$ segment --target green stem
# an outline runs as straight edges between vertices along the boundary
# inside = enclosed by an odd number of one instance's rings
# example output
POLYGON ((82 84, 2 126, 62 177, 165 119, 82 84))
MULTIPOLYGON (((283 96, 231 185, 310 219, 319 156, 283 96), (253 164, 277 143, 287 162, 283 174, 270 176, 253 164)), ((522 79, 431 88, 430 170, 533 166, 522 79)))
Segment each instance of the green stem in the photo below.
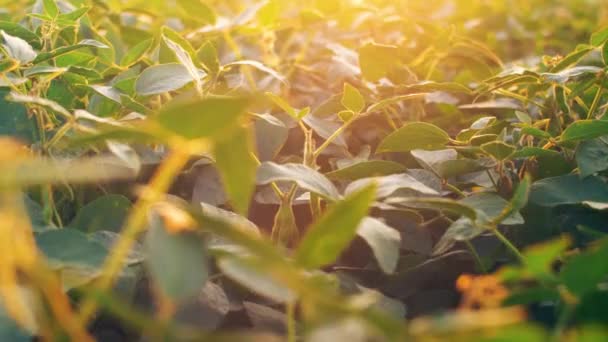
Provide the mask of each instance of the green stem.
MULTIPOLYGON (((152 204, 162 199, 164 195, 169 189, 175 177, 187 162, 190 155, 188 149, 180 149, 172 152, 163 162, 154 176, 145 192, 134 206, 127 220, 120 236, 111 253, 106 259, 101 271, 100 276, 96 283, 96 288, 100 291, 106 291, 111 287, 124 265, 124 261, 130 252, 138 236, 145 230, 147 221, 148 210, 152 204)), ((81 307, 80 316, 81 320, 86 323, 91 319, 97 308, 97 302, 92 298, 86 298, 81 307)))
POLYGON ((352 119, 346 122, 334 132, 331 136, 327 138, 321 146, 314 151, 313 156, 315 158, 317 158, 333 141, 349 127, 351 123, 353 123, 356 119, 356 117, 353 117, 352 119))
POLYGON ((454 192, 459 195, 459 196, 463 198, 466 197, 466 194, 465 194, 459 189, 455 186, 446 182, 445 185, 448 189, 454 192))
POLYGON ((469 240, 465 240, 465 243, 473 256, 481 273, 485 274, 488 272, 487 271, 483 263, 481 258, 477 252, 473 245, 469 240))
POLYGON ((501 233, 497 227, 495 227, 492 231, 497 238, 512 252, 521 263, 525 263, 525 259, 524 257, 518 249, 518 248, 513 245, 508 238, 501 233))
POLYGON ((602 86, 601 81, 599 85, 598 84, 598 89, 596 93, 593 101, 590 108, 589 109, 586 119, 591 119, 598 106, 603 93, 604 88, 602 86))
POLYGON ((295 301, 288 301, 286 305, 286 318, 287 338, 287 342, 296 342, 297 340, 296 328, 295 311, 296 305, 295 301))

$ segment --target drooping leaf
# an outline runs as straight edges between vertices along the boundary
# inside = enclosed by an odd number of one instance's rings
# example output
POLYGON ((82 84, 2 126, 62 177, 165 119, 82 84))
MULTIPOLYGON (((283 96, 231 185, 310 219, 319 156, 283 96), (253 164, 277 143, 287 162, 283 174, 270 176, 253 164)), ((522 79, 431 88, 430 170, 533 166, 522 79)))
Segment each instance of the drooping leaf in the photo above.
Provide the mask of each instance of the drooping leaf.
POLYGON ((23 63, 28 63, 36 60, 37 54, 29 44, 28 42, 18 37, 11 36, 3 31, 0 31, 1 36, 2 34, 3 45, 6 50, 11 57, 23 63))
POLYGON ((380 160, 372 160, 368 161, 362 161, 334 171, 327 173, 326 176, 331 179, 342 180, 348 180, 352 181, 364 178, 382 176, 405 172, 406 170, 405 166, 396 162, 380 160))
POLYGON ((271 162, 264 162, 258 169, 256 180, 258 184, 268 184, 272 182, 283 181, 287 181, 294 182, 304 189, 316 193, 329 200, 334 201, 341 197, 338 191, 331 181, 321 174, 314 170, 304 165, 291 163, 282 165, 271 162))
POLYGON ((407 194, 418 194, 431 196, 440 194, 436 190, 431 188, 413 177, 410 174, 404 173, 378 177, 364 178, 354 181, 348 185, 345 191, 346 194, 350 194, 360 190, 374 183, 377 184, 376 196, 380 199, 392 196, 407 194))
POLYGON ((380 267, 384 273, 390 274, 395 271, 399 257, 401 242, 401 237, 398 231, 375 218, 367 217, 362 220, 357 229, 357 235, 364 239, 371 249, 380 267))
POLYGON ((375 194, 376 189, 375 185, 370 185, 356 192, 337 203, 331 208, 315 223, 310 227, 300 243, 296 251, 295 258, 296 262, 306 268, 317 268, 331 263, 335 261, 343 250, 347 247, 356 235, 359 224, 367 214, 370 206, 376 195, 375 194))

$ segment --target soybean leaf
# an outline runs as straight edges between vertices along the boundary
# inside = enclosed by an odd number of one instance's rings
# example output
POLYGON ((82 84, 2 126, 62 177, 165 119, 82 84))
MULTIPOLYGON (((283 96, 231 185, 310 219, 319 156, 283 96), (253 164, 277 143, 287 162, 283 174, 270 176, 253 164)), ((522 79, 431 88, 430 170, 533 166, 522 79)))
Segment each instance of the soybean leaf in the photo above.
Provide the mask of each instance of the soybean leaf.
POLYGON ((598 120, 578 120, 567 127, 562 133, 561 138, 561 142, 572 142, 597 138, 608 134, 608 121, 598 120))
POLYGON ((359 224, 367 214, 370 206, 375 197, 376 186, 372 184, 356 192, 337 203, 331 208, 315 223, 309 229, 296 250, 295 259, 297 263, 307 268, 316 268, 324 266, 335 261, 343 250, 347 247, 356 235, 359 224))
POLYGON ((349 83, 344 83, 343 94, 341 102, 344 106, 346 108, 350 110, 355 113, 360 113, 364 109, 365 105, 365 100, 359 91, 349 83))
POLYGON ((530 202, 538 205, 550 207, 569 204, 578 204, 587 201, 604 203, 608 202, 608 185, 601 178, 594 176, 590 176, 582 179, 577 175, 565 175, 561 176, 543 179, 534 183, 531 188, 529 198, 530 202))
POLYGON ((36 235, 36 244, 41 251, 48 259, 52 267, 56 269, 69 268, 80 268, 98 271, 108 253, 107 249, 99 243, 90 239, 83 233, 75 229, 67 228, 55 230, 49 230, 36 235))
POLYGON ((502 161, 509 158, 515 151, 515 147, 499 141, 489 142, 481 145, 481 150, 488 154, 498 161, 502 161))
POLYGON ((394 272, 397 266, 400 254, 401 236, 398 231, 375 218, 367 217, 362 220, 357 229, 357 235, 364 239, 371 249, 380 267, 384 273, 390 274, 394 272))
POLYGON ((136 63, 145 56, 145 55, 152 46, 154 39, 147 39, 135 45, 125 53, 121 60, 120 64, 124 67, 128 67, 136 63))
POLYGON ((291 163, 282 165, 271 162, 264 162, 258 169, 256 180, 258 184, 268 184, 272 182, 283 181, 289 181, 294 182, 300 187, 304 189, 315 193, 329 200, 334 201, 341 197, 338 191, 331 181, 318 172, 304 165, 291 163))
POLYGON ((251 155, 252 151, 252 141, 249 130, 243 127, 239 127, 236 131, 232 133, 229 138, 219 140, 214 146, 214 155, 216 162, 216 166, 221 175, 224 186, 234 208, 243 215, 246 216, 249 208, 249 203, 255 187, 255 177, 257 164, 251 155))
POLYGON ((575 155, 579 170, 580 176, 583 178, 608 169, 608 143, 605 138, 597 138, 595 139, 583 141, 577 146, 575 155))
POLYGON ((401 164, 392 161, 376 160, 371 160, 369 161, 362 161, 328 173, 326 175, 328 178, 338 180, 348 180, 352 181, 364 178, 382 176, 405 172, 407 168, 401 164))
POLYGON ((437 126, 428 123, 420 122, 407 124, 394 132, 388 135, 379 145, 377 152, 405 152, 417 149, 434 150, 443 148, 450 140, 449 135, 437 126))
POLYGON ((150 217, 150 227, 145 240, 145 246, 147 253, 146 264, 153 280, 161 291, 171 299, 179 301, 196 296, 200 292, 208 278, 208 263, 204 245, 200 238, 190 233, 181 233, 171 234, 166 229, 164 223, 158 214, 154 213, 150 217))
POLYGON ((35 33, 31 31, 19 24, 7 21, 0 21, 0 29, 6 33, 12 36, 20 38, 26 41, 33 47, 37 49, 41 48, 40 39, 35 33))
POLYGON ((28 63, 36 60, 37 54, 29 44, 28 42, 18 37, 11 36, 3 31, 0 31, 1 36, 2 34, 3 45, 9 55, 13 58, 23 63, 28 63))
POLYGON ((398 49, 396 46, 384 45, 373 43, 368 43, 359 49, 359 63, 362 75, 367 79, 373 82, 379 81, 381 78, 385 77, 398 66, 399 62, 398 57, 398 49))
POLYGON ((143 71, 137 79, 135 87, 137 94, 143 96, 155 95, 177 90, 180 89, 190 83, 194 80, 186 67, 180 64, 174 63, 168 63, 149 67, 143 71))
POLYGON ((438 195, 439 193, 425 184, 416 179, 409 174, 402 173, 379 177, 363 178, 350 183, 347 187, 345 191, 346 194, 350 194, 366 187, 373 183, 377 184, 376 196, 380 199, 392 196, 407 194, 438 195))
POLYGON ((43 52, 37 55, 37 56, 33 61, 34 64, 38 64, 44 62, 48 60, 68 53, 72 51, 84 48, 88 48, 109 49, 109 46, 96 40, 90 39, 85 39, 76 44, 58 48, 49 52, 43 52))
POLYGON ((121 228, 131 206, 131 201, 122 195, 110 194, 98 198, 89 203, 79 210, 74 220, 70 223, 70 227, 75 228, 87 232, 93 232, 103 230, 118 232, 121 228))
POLYGON ((189 139, 193 139, 205 137, 212 137, 227 133, 226 130, 234 126, 238 121, 237 119, 244 114, 250 102, 248 98, 240 97, 218 96, 211 96, 204 98, 191 97, 183 100, 176 100, 166 105, 155 118, 164 128, 177 134, 189 139))

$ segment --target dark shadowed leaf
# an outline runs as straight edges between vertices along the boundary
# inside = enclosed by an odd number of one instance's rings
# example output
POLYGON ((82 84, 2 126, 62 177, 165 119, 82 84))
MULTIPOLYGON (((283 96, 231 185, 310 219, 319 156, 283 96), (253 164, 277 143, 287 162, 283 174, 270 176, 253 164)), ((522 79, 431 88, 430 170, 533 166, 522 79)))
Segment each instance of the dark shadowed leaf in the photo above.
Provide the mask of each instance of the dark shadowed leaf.
POLYGON ((595 138, 597 139, 582 141, 577 147, 575 155, 581 177, 586 177, 605 170, 608 169, 608 143, 606 138, 595 138))
POLYGON ((538 205, 551 207, 560 205, 571 204, 578 204, 587 201, 604 203, 608 202, 608 185, 600 177, 590 176, 582 179, 577 175, 565 175, 541 180, 536 182, 532 185, 529 198, 530 202, 538 205))
POLYGON ((389 274, 395 271, 400 254, 401 237, 398 231, 375 218, 367 217, 362 220, 357 229, 357 235, 364 239, 371 249, 382 271, 389 274))

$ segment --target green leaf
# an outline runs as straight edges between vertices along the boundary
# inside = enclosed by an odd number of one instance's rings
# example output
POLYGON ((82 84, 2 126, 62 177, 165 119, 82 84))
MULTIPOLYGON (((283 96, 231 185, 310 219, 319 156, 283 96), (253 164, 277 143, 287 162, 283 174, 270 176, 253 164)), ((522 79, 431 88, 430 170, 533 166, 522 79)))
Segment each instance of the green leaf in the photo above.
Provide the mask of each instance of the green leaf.
POLYGON ((28 42, 18 37, 12 36, 3 31, 0 31, 1 36, 2 34, 3 45, 10 57, 23 63, 28 63, 36 60, 37 54, 29 44, 28 42))
POLYGON ((99 243, 90 239, 83 233, 75 229, 67 228, 51 230, 36 234, 36 244, 49 261, 51 266, 56 269, 69 268, 80 268, 98 270, 102 265, 108 253, 107 249, 99 243))
POLYGON ((370 185, 340 201, 331 208, 309 229, 296 250, 295 258, 296 262, 304 267, 312 269, 324 266, 335 261, 343 250, 348 246, 356 235, 359 224, 366 216, 370 206, 375 197, 375 193, 376 189, 375 185, 370 185))
POLYGON ((166 105, 155 118, 164 128, 177 134, 189 139, 194 139, 206 137, 218 137, 229 132, 227 130, 235 126, 238 122, 238 118, 244 115, 250 103, 248 98, 240 97, 218 96, 211 96, 204 98, 191 97, 187 99, 178 99, 166 105))
POLYGON ((146 264, 153 280, 160 290, 171 299, 179 301, 197 296, 207 280, 209 272, 207 258, 203 241, 196 235, 189 233, 182 233, 172 234, 167 231, 163 222, 159 215, 155 213, 150 216, 150 227, 145 240, 145 247, 147 251, 146 264))
POLYGON ((343 122, 347 122, 353 119, 356 114, 353 111, 349 110, 345 110, 338 112, 338 116, 343 122))
POLYGON ((33 338, 30 333, 28 333, 21 328, 14 320, 10 318, 1 304, 0 305, 0 341, 21 342, 31 342, 33 338))
POLYGON ((27 42, 33 47, 37 49, 41 48, 40 38, 35 33, 20 25, 19 24, 7 21, 0 21, 0 29, 6 33, 12 36, 20 38, 27 42))
POLYGON ((368 43, 358 50, 359 55, 359 63, 363 77, 373 82, 376 82, 385 77, 399 65, 398 53, 398 49, 396 46, 384 45, 373 43, 368 43))
POLYGON ((9 102, 6 98, 9 93, 9 90, 0 90, 0 107, 3 113, 0 117, 0 135, 15 137, 29 143, 34 143, 37 139, 37 128, 34 120, 30 119, 26 108, 22 103, 9 102))
POLYGON ((528 202, 531 188, 532 182, 530 175, 526 174, 521 180, 516 189, 512 197, 510 202, 511 212, 515 212, 520 210, 524 208, 528 202))
POLYGON ((201 23, 215 25, 217 17, 215 13, 211 7, 201 0, 180 0, 177 4, 182 11, 183 15, 193 19, 201 23))
POLYGON ((350 194, 367 187, 373 184, 377 185, 376 195, 379 199, 391 196, 398 196, 405 193, 406 194, 427 195, 431 196, 440 194, 436 190, 429 187, 409 174, 402 173, 379 177, 363 178, 350 183, 345 190, 345 194, 350 194))
POLYGON ((239 213, 246 216, 249 208, 249 204, 255 187, 255 178, 257 165, 255 161, 252 157, 252 141, 249 130, 243 127, 239 127, 229 138, 220 140, 215 144, 213 153, 216 161, 216 166, 222 178, 222 182, 234 208, 239 213))
POLYGON ((57 17, 59 13, 59 9, 55 0, 43 0, 43 5, 45 14, 52 18, 56 18, 57 17))
POLYGON ((361 222, 357 229, 357 233, 370 247, 380 267, 384 273, 391 274, 395 271, 400 256, 401 236, 399 232, 378 219, 370 217, 365 217, 361 222))
POLYGON ((46 61, 50 59, 55 58, 73 51, 79 49, 88 48, 109 49, 109 46, 96 40, 90 39, 85 39, 76 44, 58 48, 49 52, 42 52, 34 59, 33 63, 38 64, 46 61))
POLYGON ((225 70, 229 70, 231 68, 239 66, 247 66, 252 67, 269 75, 276 79, 284 84, 288 84, 287 79, 277 71, 273 69, 258 61, 252 60, 240 60, 238 61, 232 62, 224 65, 223 67, 225 70))
POLYGON ((182 88, 188 84, 194 81, 191 74, 185 66, 175 63, 168 63, 149 67, 142 72, 137 79, 135 86, 137 94, 141 96, 146 96, 155 95, 177 90, 182 88))
POLYGON ((560 142, 573 142, 583 140, 587 140, 597 138, 608 134, 608 121, 598 120, 578 120, 570 125, 562 132, 560 142))
POLYGON ((255 293, 274 300, 280 303, 289 302, 295 300, 295 293, 272 278, 268 275, 262 272, 257 270, 251 265, 247 263, 247 259, 242 259, 234 257, 227 257, 221 257, 218 261, 218 266, 223 273, 240 284, 246 287, 255 293))
POLYGON ((457 159, 458 155, 456 151, 452 149, 448 149, 446 150, 429 151, 421 150, 415 150, 411 151, 412 155, 421 166, 427 170, 432 172, 438 176, 438 177, 446 179, 452 177, 484 170, 487 168, 474 159, 457 159))
POLYGON ((167 27, 162 27, 163 41, 169 49, 173 52, 179 63, 186 67, 186 68, 197 85, 197 89, 202 89, 202 84, 200 80, 201 76, 196 64, 195 63, 196 54, 191 45, 177 33, 167 27))
POLYGON ((577 175, 566 175, 558 177, 548 178, 536 182, 532 185, 530 193, 529 201, 537 205, 550 207, 569 204, 578 204, 585 201, 605 203, 608 202, 608 185, 600 177, 590 176, 582 179, 577 175))
POLYGON ((217 50, 211 41, 207 41, 203 43, 196 53, 197 57, 201 62, 207 69, 207 71, 213 74, 217 74, 220 70, 220 63, 217 50))
POLYGON ((580 176, 584 178, 608 169, 608 143, 605 138, 597 138, 595 139, 583 141, 577 146, 575 155, 579 170, 580 176))
POLYGON ((604 242, 599 249, 595 250, 592 249, 568 259, 560 271, 560 278, 573 293, 578 296, 582 296, 587 293, 596 289, 598 284, 604 280, 608 274, 608 263, 606 263, 608 256, 608 245, 604 242))
POLYGON ((369 161, 362 161, 328 173, 327 172, 326 177, 337 180, 348 180, 352 181, 364 178, 382 176, 406 172, 406 167, 401 164, 392 161, 376 160, 371 160, 369 161))
POLYGON ((495 160, 502 161, 507 159, 515 152, 515 147, 499 141, 494 141, 492 142, 486 143, 481 146, 482 151, 493 157, 495 160))
POLYGON ((301 118, 303 117, 299 117, 297 110, 290 105, 284 100, 280 97, 272 93, 268 92, 264 94, 269 98, 269 99, 273 101, 275 105, 282 109, 289 115, 293 118, 297 120, 303 119, 301 118))
POLYGON ((255 138, 257 149, 258 159, 261 161, 271 161, 279 152, 282 149, 288 138, 289 130, 282 121, 269 114, 256 114, 257 119, 254 124, 255 126, 255 138))
POLYGON ((594 46, 599 46, 608 41, 608 27, 606 27, 602 29, 597 31, 592 34, 590 40, 590 44, 594 46))
POLYGON ((111 194, 103 196, 97 198, 80 209, 76 216, 69 226, 87 232, 93 232, 103 230, 118 232, 122 227, 124 221, 131 207, 131 201, 122 195, 111 194))
POLYGON ((120 65, 124 67, 129 67, 141 60, 152 46, 154 41, 153 39, 149 39, 142 41, 135 45, 125 53, 121 60, 120 65))
POLYGON ((468 205, 452 199, 439 197, 435 198, 431 197, 393 197, 386 200, 386 203, 395 205, 399 205, 422 209, 431 209, 451 212, 460 215, 464 216, 472 220, 477 220, 477 212, 475 209, 468 205))
POLYGON ((417 149, 434 150, 443 148, 450 140, 449 135, 437 126, 428 123, 420 122, 414 122, 404 126, 385 137, 378 147, 377 152, 405 152, 417 149))
POLYGON ((300 187, 304 189, 317 194, 329 200, 334 201, 341 197, 338 191, 331 181, 318 172, 302 164, 289 163, 283 165, 270 162, 263 162, 258 169, 256 180, 258 184, 268 184, 272 182, 285 181, 294 182, 300 187))
POLYGON ((360 113, 365 107, 365 100, 359 91, 359 90, 354 87, 349 83, 345 83, 344 85, 342 98, 341 102, 344 106, 346 108, 350 110, 355 113, 360 113))

